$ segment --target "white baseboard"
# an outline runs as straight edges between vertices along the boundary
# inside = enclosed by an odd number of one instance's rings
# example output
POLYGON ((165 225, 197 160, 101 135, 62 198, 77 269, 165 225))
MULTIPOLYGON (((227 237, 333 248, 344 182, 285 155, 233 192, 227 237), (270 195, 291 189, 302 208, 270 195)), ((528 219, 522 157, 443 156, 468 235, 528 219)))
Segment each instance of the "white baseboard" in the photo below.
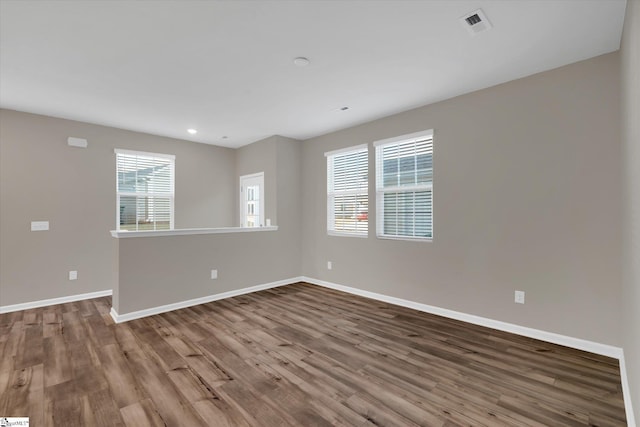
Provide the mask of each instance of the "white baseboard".
POLYGON ((620 370, 624 400, 627 422, 628 427, 636 427, 635 416, 633 411, 633 407, 630 393, 625 360, 623 352, 619 360, 620 370))
MULTIPOLYGON (((620 370, 627 422, 630 427, 636 427, 632 404, 623 350, 622 348, 526 327, 451 310, 350 287, 308 277, 301 276, 240 289, 166 305, 119 315, 112 306, 110 314, 114 321, 118 323, 223 299, 277 287, 299 282, 305 282, 376 300, 486 327, 590 352, 601 355, 611 357, 619 360, 620 370)), ((0 314, 101 297, 112 295, 112 290, 94 292, 4 306, 0 306, 0 314)))
POLYGON ((118 314, 114 308, 112 307, 110 312, 111 316, 116 323, 120 323, 170 311, 176 310, 210 302, 268 289, 295 283, 304 280, 300 277, 292 278, 268 283, 240 289, 202 297, 151 308, 123 314, 118 314))
POLYGON ((635 423, 624 357, 622 348, 558 334, 473 315, 389 296, 321 280, 303 276, 299 281, 301 281, 384 302, 409 308, 424 312, 470 323, 539 340, 618 359, 619 361, 622 387, 628 427, 636 427, 635 423))
POLYGON ((43 300, 4 306, 0 306, 0 314, 5 313, 25 310, 47 306, 61 304, 83 300, 90 299, 112 295, 112 290, 104 290, 95 292, 80 294, 43 300))
POLYGON ((619 359, 623 353, 621 348, 544 331, 478 316, 398 298, 333 283, 303 276, 302 280, 309 283, 357 295, 437 315, 445 317, 520 335, 593 353, 619 359))

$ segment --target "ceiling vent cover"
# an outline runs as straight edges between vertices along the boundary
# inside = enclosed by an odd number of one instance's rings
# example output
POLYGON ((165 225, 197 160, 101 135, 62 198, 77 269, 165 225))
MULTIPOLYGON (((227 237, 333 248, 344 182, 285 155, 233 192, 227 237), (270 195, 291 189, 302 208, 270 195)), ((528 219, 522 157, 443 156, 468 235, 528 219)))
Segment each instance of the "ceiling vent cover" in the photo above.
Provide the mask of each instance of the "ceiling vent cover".
POLYGON ((470 34, 474 36, 477 34, 490 30, 492 26, 482 10, 480 9, 465 15, 459 19, 460 21, 470 34))

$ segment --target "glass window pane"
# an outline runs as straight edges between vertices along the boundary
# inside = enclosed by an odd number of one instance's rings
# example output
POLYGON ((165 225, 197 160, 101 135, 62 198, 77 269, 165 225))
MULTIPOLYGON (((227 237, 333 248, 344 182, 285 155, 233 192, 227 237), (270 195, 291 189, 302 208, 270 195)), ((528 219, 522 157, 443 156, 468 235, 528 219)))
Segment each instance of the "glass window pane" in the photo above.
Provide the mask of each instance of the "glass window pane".
POLYGON ((416 183, 415 174, 415 157, 403 157, 398 160, 399 168, 398 185, 412 185, 416 183))
POLYGON ((120 213, 120 229, 131 231, 136 231, 136 197, 128 196, 121 196, 119 209, 120 213))
POLYGON ((328 231, 334 231, 366 235, 368 230, 368 150, 361 148, 353 151, 327 156, 327 183, 328 231))
POLYGON ((429 183, 433 180, 433 175, 432 154, 431 153, 418 156, 416 160, 417 184, 429 183))
POLYGON ((432 188, 433 176, 433 139, 426 135, 424 139, 414 138, 402 142, 376 147, 376 165, 379 168, 375 187, 381 192, 379 201, 381 214, 379 232, 384 235, 428 238, 432 237, 433 223, 432 188), (410 188, 410 191, 400 191, 403 187, 410 188), (383 191, 387 187, 390 191, 383 191))
POLYGON ((117 186, 120 219, 118 227, 125 230, 148 230, 167 229, 171 228, 172 206, 172 200, 174 188, 174 160, 165 156, 156 156, 146 153, 137 154, 116 152, 117 186), (124 194, 134 192, 137 196, 124 194))

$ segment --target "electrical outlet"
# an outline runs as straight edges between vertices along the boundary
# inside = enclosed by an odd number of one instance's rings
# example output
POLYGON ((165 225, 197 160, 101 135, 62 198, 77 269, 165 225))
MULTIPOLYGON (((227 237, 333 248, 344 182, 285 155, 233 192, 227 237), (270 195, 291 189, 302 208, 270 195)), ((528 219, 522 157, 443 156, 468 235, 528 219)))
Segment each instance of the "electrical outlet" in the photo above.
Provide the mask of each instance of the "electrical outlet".
POLYGON ((78 276, 78 272, 76 271, 69 271, 69 280, 77 280, 78 276))
POLYGON ((218 274, 217 269, 212 269, 211 272, 211 279, 216 279, 218 278, 218 274))
POLYGON ((525 292, 523 291, 515 291, 515 303, 524 304, 525 302, 525 292))
POLYGON ((332 270, 332 261, 328 261, 327 264, 327 268, 328 270, 332 270))

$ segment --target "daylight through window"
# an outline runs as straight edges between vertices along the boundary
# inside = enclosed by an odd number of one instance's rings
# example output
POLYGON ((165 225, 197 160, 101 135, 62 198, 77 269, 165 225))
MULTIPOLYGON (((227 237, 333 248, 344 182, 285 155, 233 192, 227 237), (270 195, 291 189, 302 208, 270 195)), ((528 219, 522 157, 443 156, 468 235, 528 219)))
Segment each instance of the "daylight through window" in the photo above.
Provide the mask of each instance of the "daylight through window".
POLYGON ((365 237, 368 233, 368 151, 366 145, 325 153, 327 160, 327 229, 329 234, 351 235, 365 237))
POLYGON ((116 149, 117 186, 117 229, 133 231, 150 230, 165 230, 174 228, 174 192, 175 156, 170 155, 130 151, 116 149))
POLYGON ((377 223, 376 232, 379 237, 425 240, 430 240, 433 236, 433 131, 431 130, 373 143, 376 148, 376 203, 377 223))

